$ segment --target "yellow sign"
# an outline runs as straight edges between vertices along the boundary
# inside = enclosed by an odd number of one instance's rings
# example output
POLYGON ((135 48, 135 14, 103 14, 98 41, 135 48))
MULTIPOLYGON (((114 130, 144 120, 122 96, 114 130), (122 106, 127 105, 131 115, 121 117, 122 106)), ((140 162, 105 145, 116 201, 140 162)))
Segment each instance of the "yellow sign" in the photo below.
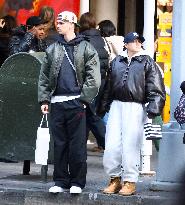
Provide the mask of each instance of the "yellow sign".
POLYGON ((164 83, 169 89, 171 86, 171 63, 165 63, 164 66, 164 83))
POLYGON ((156 54, 156 62, 162 62, 169 63, 171 62, 171 58, 172 42, 172 38, 170 37, 159 37, 158 42, 158 52, 156 54))
MULTIPOLYGON (((169 92, 170 91, 171 83, 171 63, 164 63, 164 82, 166 89, 169 92)), ((165 104, 163 111, 163 119, 164 123, 168 123, 170 119, 170 97, 168 92, 166 95, 166 99, 165 104)))
POLYGON ((166 99, 165 104, 163 111, 163 115, 162 116, 164 124, 169 122, 170 120, 170 96, 166 95, 166 99))
POLYGON ((166 12, 159 15, 159 28, 164 29, 171 29, 172 23, 172 13, 166 12))

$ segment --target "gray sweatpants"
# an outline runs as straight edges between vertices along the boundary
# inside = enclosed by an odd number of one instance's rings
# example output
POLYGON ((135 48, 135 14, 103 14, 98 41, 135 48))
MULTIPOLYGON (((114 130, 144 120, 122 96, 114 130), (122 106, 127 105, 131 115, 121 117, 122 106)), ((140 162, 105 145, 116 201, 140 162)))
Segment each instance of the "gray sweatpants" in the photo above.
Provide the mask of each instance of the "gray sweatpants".
POLYGON ((103 162, 104 168, 106 172, 110 177, 121 176, 123 181, 137 182, 139 173, 140 159, 140 151, 142 143, 143 137, 143 125, 146 117, 146 113, 143 105, 138 103, 130 102, 113 101, 110 109, 109 116, 106 128, 105 143, 105 149, 104 153, 103 162))

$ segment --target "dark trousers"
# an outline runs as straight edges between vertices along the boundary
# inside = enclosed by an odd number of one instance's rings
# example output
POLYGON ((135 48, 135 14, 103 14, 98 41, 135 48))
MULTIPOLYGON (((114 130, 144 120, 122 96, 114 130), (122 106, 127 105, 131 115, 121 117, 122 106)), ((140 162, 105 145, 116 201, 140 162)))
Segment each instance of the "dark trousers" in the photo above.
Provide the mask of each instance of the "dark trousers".
POLYGON ((89 107, 87 107, 86 112, 86 126, 87 126, 86 128, 87 138, 90 130, 91 131, 96 139, 97 143, 97 145, 103 147, 101 148, 105 149, 105 135, 106 129, 105 125, 103 121, 100 117, 93 113, 89 107))
POLYGON ((79 187, 84 188, 86 181, 87 165, 86 161, 87 157, 86 140, 86 119, 85 110, 82 104, 76 99, 60 103, 53 103, 51 106, 51 131, 54 141, 54 169, 53 178, 55 185, 59 186, 63 188, 69 188, 74 185, 79 187))

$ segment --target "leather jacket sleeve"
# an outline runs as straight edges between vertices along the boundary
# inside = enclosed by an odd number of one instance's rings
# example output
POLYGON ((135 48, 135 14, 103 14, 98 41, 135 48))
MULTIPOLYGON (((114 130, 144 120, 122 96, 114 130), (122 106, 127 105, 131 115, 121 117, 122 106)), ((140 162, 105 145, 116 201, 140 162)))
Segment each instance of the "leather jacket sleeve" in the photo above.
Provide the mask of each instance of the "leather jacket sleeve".
POLYGON ((111 80, 111 69, 109 69, 108 73, 107 71, 107 76, 105 80, 106 80, 102 96, 100 100, 100 102, 97 108, 97 111, 96 111, 99 116, 102 117, 104 116, 106 112, 109 112, 110 108, 110 106, 113 100, 112 97, 112 91, 111 87, 112 89, 111 80))
POLYGON ((147 69, 145 77, 146 79, 146 84, 145 90, 147 102, 149 103, 146 110, 148 114, 155 116, 160 115, 164 106, 165 102, 165 96, 166 96, 164 83, 162 78, 161 73, 158 68, 156 64, 153 60, 154 59, 149 58, 147 62, 146 69, 147 69))
POLYGON ((10 55, 12 55, 16 53, 23 52, 28 52, 32 43, 33 39, 34 39, 34 35, 32 33, 28 32, 26 33, 25 33, 24 37, 20 39, 18 36, 13 36, 11 40, 9 45, 10 55))
POLYGON ((48 47, 46 42, 47 41, 38 39, 38 51, 41 52, 45 52, 45 51, 47 48, 48 47))

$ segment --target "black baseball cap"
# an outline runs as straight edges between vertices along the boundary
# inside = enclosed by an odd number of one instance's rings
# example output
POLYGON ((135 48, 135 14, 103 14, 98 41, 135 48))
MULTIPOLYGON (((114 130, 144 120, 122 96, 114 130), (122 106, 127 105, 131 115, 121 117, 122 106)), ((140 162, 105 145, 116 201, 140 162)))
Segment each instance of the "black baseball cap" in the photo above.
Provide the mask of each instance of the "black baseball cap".
POLYGON ((127 34, 124 38, 124 43, 128 43, 132 42, 136 39, 140 40, 142 44, 145 40, 145 38, 137 33, 135 32, 131 32, 127 34))
POLYGON ((40 25, 46 23, 48 23, 41 18, 42 17, 36 16, 32 16, 28 18, 26 22, 26 25, 31 27, 40 25))

